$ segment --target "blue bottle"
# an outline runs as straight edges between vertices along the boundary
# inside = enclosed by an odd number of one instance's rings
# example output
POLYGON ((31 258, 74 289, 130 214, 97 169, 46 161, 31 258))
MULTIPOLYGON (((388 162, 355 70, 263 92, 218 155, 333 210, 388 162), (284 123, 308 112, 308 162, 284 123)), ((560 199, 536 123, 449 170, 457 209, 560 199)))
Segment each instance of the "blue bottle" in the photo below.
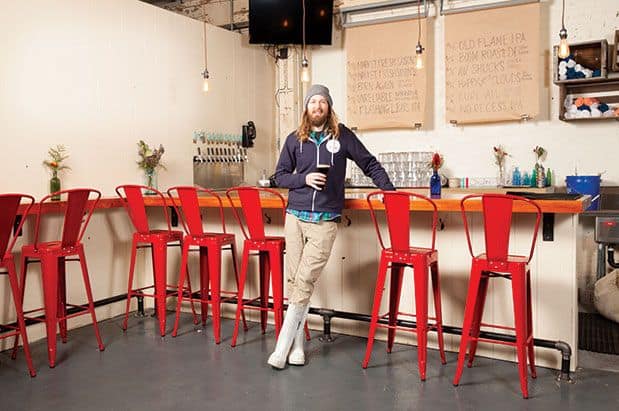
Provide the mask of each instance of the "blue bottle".
POLYGON ((512 185, 515 186, 519 186, 522 184, 521 179, 521 175, 520 171, 518 167, 515 167, 512 177, 512 185))
POLYGON ((430 192, 431 198, 440 198, 441 196, 441 179, 437 171, 438 170, 433 170, 433 173, 430 179, 430 192))
POLYGON ((525 171, 523 175, 522 184, 524 186, 529 186, 531 181, 529 176, 527 172, 525 171))
POLYGON ((545 185, 548 186, 552 186, 553 184, 553 174, 550 168, 548 168, 546 172, 546 178, 545 185))

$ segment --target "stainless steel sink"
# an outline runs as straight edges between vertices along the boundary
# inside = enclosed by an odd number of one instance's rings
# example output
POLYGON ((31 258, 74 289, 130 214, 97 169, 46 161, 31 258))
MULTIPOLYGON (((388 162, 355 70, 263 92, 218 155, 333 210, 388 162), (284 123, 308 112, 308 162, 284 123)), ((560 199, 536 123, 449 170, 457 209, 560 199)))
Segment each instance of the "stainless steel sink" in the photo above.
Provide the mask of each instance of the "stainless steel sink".
POLYGON ((603 277, 606 273, 606 263, 614 268, 619 268, 619 264, 614 260, 614 248, 619 242, 619 187, 602 187, 600 197, 600 206, 599 210, 586 211, 582 215, 587 216, 595 217, 595 240, 598 246, 597 269, 597 279, 603 277))

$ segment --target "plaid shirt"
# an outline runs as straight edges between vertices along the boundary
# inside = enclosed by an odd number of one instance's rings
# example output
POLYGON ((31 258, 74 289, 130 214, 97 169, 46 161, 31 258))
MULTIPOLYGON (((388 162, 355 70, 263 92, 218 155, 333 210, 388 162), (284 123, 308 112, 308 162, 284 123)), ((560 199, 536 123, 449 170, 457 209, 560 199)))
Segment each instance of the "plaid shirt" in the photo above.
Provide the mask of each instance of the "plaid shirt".
MULTIPOLYGON (((339 219, 341 215, 337 213, 327 212, 317 212, 298 210, 291 209, 287 209, 287 213, 294 215, 295 217, 304 222, 317 223, 321 221, 331 221, 339 219)), ((319 146, 326 137, 323 132, 318 132, 312 131, 310 134, 310 138, 319 146)))
POLYGON ((287 209, 287 213, 293 215, 300 220, 305 222, 316 223, 323 221, 331 221, 339 219, 342 216, 339 214, 328 212, 322 212, 302 211, 290 209, 287 209))

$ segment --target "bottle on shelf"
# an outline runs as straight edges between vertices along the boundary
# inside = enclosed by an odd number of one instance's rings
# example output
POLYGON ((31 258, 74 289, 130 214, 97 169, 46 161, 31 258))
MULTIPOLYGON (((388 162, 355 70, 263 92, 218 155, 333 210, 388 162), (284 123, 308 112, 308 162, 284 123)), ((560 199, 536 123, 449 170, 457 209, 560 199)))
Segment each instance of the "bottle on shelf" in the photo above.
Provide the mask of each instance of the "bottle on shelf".
POLYGON ((518 186, 522 185, 522 179, 520 171, 518 166, 516 166, 512 174, 512 185, 514 186, 518 186))
POLYGON ((553 173, 552 173, 550 168, 548 168, 546 174, 546 186, 552 186, 553 184, 553 173))
POLYGON ((529 174, 525 171, 522 178, 522 185, 525 186, 530 186, 531 180, 529 174))

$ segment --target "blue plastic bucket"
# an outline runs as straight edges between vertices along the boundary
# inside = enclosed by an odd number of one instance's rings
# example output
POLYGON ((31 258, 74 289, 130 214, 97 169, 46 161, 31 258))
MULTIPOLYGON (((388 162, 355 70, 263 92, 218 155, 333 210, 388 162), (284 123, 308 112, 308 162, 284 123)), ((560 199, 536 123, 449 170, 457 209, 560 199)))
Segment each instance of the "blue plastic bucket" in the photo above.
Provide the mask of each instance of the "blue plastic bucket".
POLYGON ((566 176, 566 181, 567 193, 575 193, 589 195, 594 199, 595 199, 587 209, 588 210, 597 210, 599 207, 599 198, 601 177, 598 175, 591 175, 589 176, 566 176))

